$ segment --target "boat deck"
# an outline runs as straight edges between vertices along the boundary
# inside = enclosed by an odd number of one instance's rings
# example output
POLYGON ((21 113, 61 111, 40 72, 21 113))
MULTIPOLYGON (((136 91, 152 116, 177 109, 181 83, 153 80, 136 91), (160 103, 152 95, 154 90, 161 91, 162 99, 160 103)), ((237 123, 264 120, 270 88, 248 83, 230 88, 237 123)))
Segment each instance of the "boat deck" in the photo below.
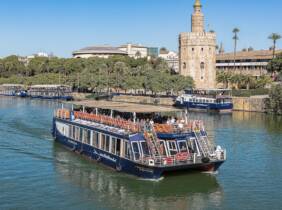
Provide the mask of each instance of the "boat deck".
POLYGON ((118 128, 110 126, 103 124, 98 123, 84 120, 78 119, 76 119, 69 122, 71 122, 78 123, 76 124, 83 125, 99 129, 110 132, 115 133, 119 135, 130 135, 128 134, 130 133, 125 130, 118 128))

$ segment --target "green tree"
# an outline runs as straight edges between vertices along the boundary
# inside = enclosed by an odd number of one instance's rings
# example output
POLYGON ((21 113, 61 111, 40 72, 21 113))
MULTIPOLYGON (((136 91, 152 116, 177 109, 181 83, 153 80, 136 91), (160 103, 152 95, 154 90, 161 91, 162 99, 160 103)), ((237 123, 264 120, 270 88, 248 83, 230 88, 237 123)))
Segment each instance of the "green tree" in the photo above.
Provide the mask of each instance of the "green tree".
POLYGON ((123 90, 127 88, 126 81, 128 73, 129 75, 129 70, 127 66, 124 62, 119 61, 114 64, 114 78, 112 79, 116 80, 114 82, 114 87, 116 90, 116 92, 119 92, 120 89, 124 89, 123 90))
POLYGON ((2 59, 0 71, 1 71, 0 73, 1 75, 0 76, 7 78, 12 76, 15 75, 21 76, 25 75, 26 69, 24 65, 20 60, 19 62, 19 57, 17 56, 11 55, 13 56, 9 56, 3 59, 2 59))
POLYGON ((280 54, 279 54, 273 59, 268 63, 267 68, 268 72, 272 73, 273 80, 281 80, 282 78, 282 53, 280 54))
POLYGON ((224 88, 228 88, 229 87, 229 83, 232 75, 230 74, 232 73, 224 72, 218 72, 217 75, 217 81, 218 83, 222 83, 224 84, 224 88))
POLYGON ((270 98, 267 104, 267 108, 271 110, 271 112, 275 113, 276 114, 282 115, 282 85, 280 84, 281 85, 276 85, 271 88, 270 94, 270 98))

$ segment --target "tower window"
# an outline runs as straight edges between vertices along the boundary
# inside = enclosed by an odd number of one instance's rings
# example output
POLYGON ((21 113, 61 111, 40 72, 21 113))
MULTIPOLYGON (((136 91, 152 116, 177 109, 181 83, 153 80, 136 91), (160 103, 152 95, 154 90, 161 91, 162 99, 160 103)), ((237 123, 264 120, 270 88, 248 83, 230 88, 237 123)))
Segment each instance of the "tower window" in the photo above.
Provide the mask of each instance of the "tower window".
POLYGON ((202 53, 204 50, 204 48, 201 48, 202 53))
POLYGON ((194 52, 194 48, 192 48, 193 53, 194 52))
POLYGON ((184 62, 183 65, 183 69, 186 69, 186 62, 184 62))
POLYGON ((201 80, 205 79, 204 78, 204 77, 205 63, 203 62, 202 61, 200 65, 201 71, 201 80))

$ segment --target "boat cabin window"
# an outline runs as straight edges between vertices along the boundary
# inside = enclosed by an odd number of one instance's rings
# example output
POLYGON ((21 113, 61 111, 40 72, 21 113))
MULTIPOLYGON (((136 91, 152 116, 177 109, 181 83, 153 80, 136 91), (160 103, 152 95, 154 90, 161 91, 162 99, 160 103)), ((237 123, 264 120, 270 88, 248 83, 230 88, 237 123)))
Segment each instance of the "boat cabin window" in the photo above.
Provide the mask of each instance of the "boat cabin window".
POLYGON ((79 141, 79 136, 80 128, 76 126, 75 129, 75 140, 78 141, 79 141))
POLYGON ((181 141, 178 142, 179 151, 182 152, 188 152, 188 148, 187 144, 185 140, 181 141))
POLYGON ((114 137, 112 137, 111 140, 111 149, 110 153, 115 154, 116 154, 116 147, 117 139, 114 137))
POLYGON ((121 139, 116 139, 116 153, 115 154, 119 156, 121 155, 121 139))
POLYGON ((160 150, 161 156, 167 156, 167 152, 165 144, 165 141, 160 141, 160 150))
POLYGON ((97 148, 99 148, 99 133, 95 132, 93 132, 92 139, 92 145, 97 148))
POLYGON ((129 141, 124 141, 124 157, 128 159, 130 159, 130 146, 128 142, 129 141))
POLYGON ((73 127, 74 126, 70 125, 69 130, 69 136, 68 137, 72 139, 73 139, 73 127))
POLYGON ((101 137, 102 135, 101 142, 100 149, 105 150, 106 136, 107 135, 102 134, 101 137))
POLYGON ((137 162, 140 158, 140 149, 138 143, 139 142, 132 142, 132 148, 135 162, 136 160, 137 162))
POLYGON ((85 129, 84 132, 84 143, 88 144, 89 146, 91 143, 91 130, 85 129))
POLYGON ((109 152, 110 150, 110 136, 102 134, 102 138, 101 143, 102 143, 101 148, 102 149, 105 151, 109 152))
POLYGON ((79 141, 82 142, 83 142, 83 129, 81 127, 79 130, 79 141))
POLYGON ((106 138, 105 146, 104 150, 108 152, 110 152, 110 136, 107 135, 106 138))
POLYGON ((178 153, 177 146, 175 141, 169 141, 167 142, 168 148, 168 149, 170 156, 173 156, 177 154, 178 153))
POLYGON ((143 156, 146 156, 144 157, 149 156, 150 156, 150 152, 147 144, 145 141, 143 141, 139 144, 141 144, 141 147, 143 156))

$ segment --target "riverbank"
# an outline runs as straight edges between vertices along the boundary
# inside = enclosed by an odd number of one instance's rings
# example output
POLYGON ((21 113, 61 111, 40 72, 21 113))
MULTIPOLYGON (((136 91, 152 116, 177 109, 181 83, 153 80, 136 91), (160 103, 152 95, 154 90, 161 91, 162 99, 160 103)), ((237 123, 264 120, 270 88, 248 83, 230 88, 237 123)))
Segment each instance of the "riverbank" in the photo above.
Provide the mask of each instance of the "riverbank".
POLYGON ((266 104, 269 99, 269 96, 267 95, 264 95, 260 96, 242 97, 233 97, 233 103, 234 107, 233 110, 235 111, 254 112, 265 113, 267 110, 266 104))
MULTIPOLYGON (((269 100, 269 96, 267 95, 259 95, 261 96, 241 97, 233 97, 233 101, 234 109, 232 110, 236 111, 253 112, 266 113, 268 108, 267 107, 267 103, 269 100)), ((170 97, 157 97, 145 96, 123 95, 115 95, 117 96, 113 96, 112 101, 115 102, 131 103, 136 104, 146 104, 150 105, 169 106, 173 106, 174 102, 174 98, 170 97)), ((71 94, 74 99, 74 101, 80 101, 89 100, 90 93, 79 93, 75 92, 71 94)))
MULTIPOLYGON (((233 97, 234 111, 256 112, 265 113, 267 109, 266 107, 266 103, 270 96, 266 95, 262 95, 262 96, 241 97, 233 97)), ((116 96, 111 100, 118 102, 136 103, 147 104, 152 104, 166 106, 171 106, 175 103, 174 102, 173 98, 169 97, 155 98, 147 96, 116 96)))

